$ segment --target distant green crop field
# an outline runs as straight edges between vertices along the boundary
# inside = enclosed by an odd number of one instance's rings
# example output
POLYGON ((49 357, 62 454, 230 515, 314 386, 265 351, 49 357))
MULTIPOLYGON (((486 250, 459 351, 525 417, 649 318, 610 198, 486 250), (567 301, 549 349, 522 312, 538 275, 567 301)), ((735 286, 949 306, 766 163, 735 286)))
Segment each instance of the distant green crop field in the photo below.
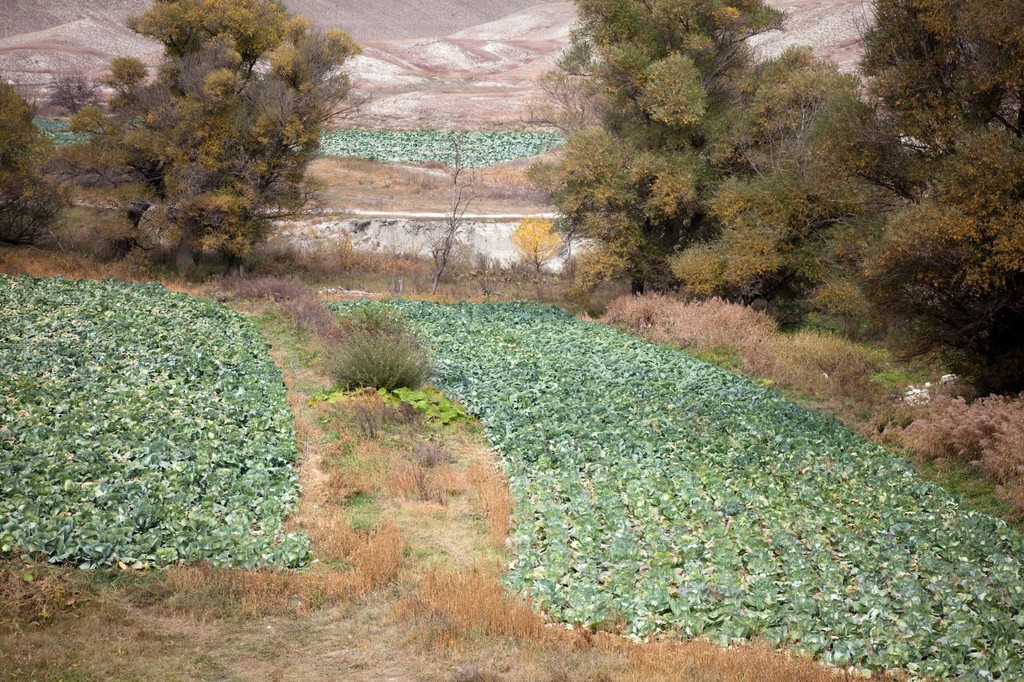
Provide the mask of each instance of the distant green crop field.
POLYGON ((248 321, 222 305, 167 291, 158 285, 0 277, 0 498, 0 556, 26 551, 54 561, 96 566, 121 562, 132 565, 158 565, 205 559, 219 566, 300 566, 306 561, 309 545, 304 535, 282 532, 282 520, 297 504, 298 490, 293 464, 297 456, 293 420, 282 375, 268 355, 268 344, 248 321))
POLYGON ((35 125, 57 146, 64 146, 84 142, 90 139, 88 135, 73 133, 68 130, 68 126, 65 122, 54 119, 48 119, 38 118, 34 120, 35 125))
POLYGON ((512 536, 515 554, 507 579, 553 619, 589 627, 624 625, 630 636, 642 638, 658 633, 708 637, 724 644, 739 639, 762 638, 838 666, 901 670, 918 677, 1017 680, 1024 677, 1024 538, 1001 520, 963 510, 950 494, 917 476, 906 462, 826 417, 800 407, 743 377, 598 324, 581 322, 556 309, 530 304, 403 304, 399 306, 433 354, 441 388, 483 420, 489 441, 503 457, 515 502, 512 536))
POLYGON ((538 155, 564 143, 564 137, 559 134, 519 132, 470 132, 462 134, 444 131, 336 130, 325 134, 322 144, 322 155, 327 156, 350 156, 386 162, 417 163, 439 162, 454 166, 456 141, 460 145, 462 165, 470 168, 483 167, 538 155))
MULTIPOLYGON (((435 162, 455 165, 455 144, 458 140, 463 166, 469 168, 483 167, 538 155, 564 144, 564 136, 551 133, 509 132, 494 132, 488 131, 457 133, 445 131, 341 130, 325 132, 322 140, 321 155, 327 156, 364 158, 389 163, 428 163, 435 162)), ((66 122, 53 119, 35 119, 35 123, 56 146, 63 146, 87 141, 89 136, 69 132, 66 122)))

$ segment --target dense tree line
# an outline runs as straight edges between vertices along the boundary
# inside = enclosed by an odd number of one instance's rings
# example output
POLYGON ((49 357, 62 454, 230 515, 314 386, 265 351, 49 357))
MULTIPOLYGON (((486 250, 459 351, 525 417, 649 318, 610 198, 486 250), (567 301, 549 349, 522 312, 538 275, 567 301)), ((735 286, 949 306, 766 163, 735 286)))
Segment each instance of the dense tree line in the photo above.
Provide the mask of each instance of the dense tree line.
POLYGON ((985 390, 1024 390, 1024 41, 1024 1, 990 0, 969 6, 949 0, 876 0, 876 24, 867 32, 861 79, 837 71, 805 50, 791 49, 774 60, 758 60, 747 39, 780 26, 782 17, 760 0, 577 0, 581 23, 553 81, 585 98, 598 123, 572 134, 562 159, 532 170, 564 214, 561 229, 591 239, 596 246, 581 263, 582 285, 625 273, 638 293, 649 288, 763 304, 783 319, 798 320, 813 310, 846 320, 851 329, 873 311, 917 351, 942 351, 947 362, 985 390))

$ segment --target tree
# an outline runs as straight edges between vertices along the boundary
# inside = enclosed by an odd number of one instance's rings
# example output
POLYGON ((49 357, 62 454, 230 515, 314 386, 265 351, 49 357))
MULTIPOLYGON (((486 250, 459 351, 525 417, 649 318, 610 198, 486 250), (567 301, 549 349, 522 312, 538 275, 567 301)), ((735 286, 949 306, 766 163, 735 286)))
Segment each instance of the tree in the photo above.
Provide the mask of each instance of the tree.
POLYGON ((82 72, 66 72, 57 75, 51 86, 51 90, 48 101, 52 105, 64 110, 73 115, 77 113, 86 106, 99 104, 100 98, 100 85, 99 81, 87 79, 82 72))
POLYGON ((671 256, 712 231, 708 201, 709 193, 730 164, 731 150, 725 140, 744 79, 753 63, 746 39, 779 26, 782 15, 759 0, 743 0, 728 4, 722 0, 578 0, 580 27, 572 38, 577 70, 599 83, 601 126, 571 135, 563 158, 552 166, 535 168, 532 176, 539 185, 553 187, 552 199, 564 216, 565 225, 591 241, 601 253, 588 260, 604 264, 621 263, 636 293, 650 286, 663 290, 678 283, 668 263, 671 256))
POLYGON ((537 217, 528 217, 522 221, 511 235, 510 239, 515 250, 521 261, 531 264, 539 275, 543 266, 558 255, 564 249, 564 241, 554 228, 554 223, 550 220, 537 217))
POLYGON ((452 158, 450 174, 451 185, 449 196, 450 200, 449 207, 440 230, 430 241, 429 250, 434 266, 434 274, 432 284, 431 295, 436 294, 442 275, 448 267, 453 250, 459 239, 464 223, 464 216, 475 196, 471 174, 467 180, 467 171, 463 161, 464 135, 457 134, 452 137, 452 158))
POLYGON ((876 0, 877 25, 867 34, 863 71, 869 78, 868 100, 859 116, 854 117, 856 138, 844 153, 850 168, 867 183, 888 193, 892 206, 880 240, 865 265, 870 291, 880 311, 907 328, 912 352, 940 351, 955 370, 971 378, 981 390, 1018 391, 1024 389, 1024 156, 1024 3, 1019 0, 987 0, 967 6, 951 0, 876 0))
POLYGON ((862 298, 850 281, 857 260, 844 257, 845 234, 853 224, 860 230, 871 205, 872 195, 834 161, 836 122, 858 106, 857 78, 839 73, 835 66, 815 59, 808 48, 792 48, 775 60, 754 67, 726 139, 734 150, 735 161, 728 175, 711 191, 707 209, 716 228, 708 238, 671 259, 673 271, 692 294, 721 297, 748 303, 759 299, 771 302, 777 315, 785 309, 798 316, 809 302, 841 314, 863 312, 862 298))
POLYGON ((9 83, 0 81, 0 242, 10 244, 34 244, 57 219, 62 207, 61 195, 56 186, 43 175, 42 167, 52 152, 52 145, 33 123, 33 110, 9 83))
POLYGON ((321 131, 349 90, 349 79, 339 69, 359 48, 344 31, 317 32, 306 19, 291 16, 278 0, 157 0, 148 12, 128 22, 133 30, 164 43, 165 55, 153 81, 141 61, 129 58, 115 59, 105 82, 115 91, 107 115, 87 106, 73 121, 73 128, 94 135, 88 147, 69 152, 65 162, 80 177, 113 190, 128 214, 138 216, 147 211, 178 243, 178 265, 191 265, 194 249, 226 255, 233 269, 239 270, 243 259, 268 233, 273 220, 294 215, 307 204, 315 188, 304 173, 319 151, 321 131))

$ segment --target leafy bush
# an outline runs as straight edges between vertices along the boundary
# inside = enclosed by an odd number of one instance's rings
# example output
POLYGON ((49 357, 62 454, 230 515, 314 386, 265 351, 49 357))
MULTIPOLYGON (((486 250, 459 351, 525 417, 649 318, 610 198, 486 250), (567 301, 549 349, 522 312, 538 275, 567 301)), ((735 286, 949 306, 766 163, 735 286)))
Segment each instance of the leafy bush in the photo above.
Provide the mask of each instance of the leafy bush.
POLYGON ((467 415, 462 406, 449 400, 444 394, 432 387, 426 387, 420 390, 405 388, 400 388, 391 392, 385 393, 385 397, 390 397, 410 406, 425 416, 428 423, 447 425, 465 419, 467 415))
POLYGON ((298 490, 292 465, 298 455, 292 417, 281 372, 269 358, 267 343, 247 320, 218 304, 168 292, 158 285, 0 277, 0 438, 0 556, 24 552, 45 555, 50 561, 95 566, 117 564, 159 565, 207 560, 216 565, 303 565, 309 552, 305 535, 284 532, 281 521, 296 505, 298 490))
POLYGON ((365 305, 357 308, 346 318, 342 320, 342 337, 330 362, 330 371, 337 382, 345 389, 370 387, 392 392, 404 388, 420 388, 429 377, 432 369, 430 358, 415 337, 406 332, 400 317, 382 306, 365 305))
POLYGON ((909 464, 825 416, 803 409, 741 376, 600 325, 581 322, 560 311, 530 304, 461 304, 449 307, 408 301, 400 305, 411 327, 430 340, 441 388, 484 421, 488 439, 503 458, 515 502, 512 537, 515 553, 507 579, 552 618, 593 628, 623 625, 629 635, 642 638, 660 632, 707 637, 726 644, 737 638, 761 638, 837 665, 904 670, 921 678, 1016 679, 1024 665, 1021 634, 1024 624, 1024 538, 1001 520, 963 510, 954 496, 916 476, 909 464))

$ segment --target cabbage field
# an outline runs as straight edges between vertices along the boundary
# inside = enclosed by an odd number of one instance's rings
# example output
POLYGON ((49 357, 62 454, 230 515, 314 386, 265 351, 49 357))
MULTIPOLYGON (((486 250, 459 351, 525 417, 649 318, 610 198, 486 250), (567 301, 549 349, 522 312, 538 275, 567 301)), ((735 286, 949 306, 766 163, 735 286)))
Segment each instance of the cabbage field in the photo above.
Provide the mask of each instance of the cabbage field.
POLYGON ((34 123, 53 144, 57 147, 81 143, 88 141, 89 136, 84 134, 74 133, 69 130, 67 123, 57 119, 35 118, 34 123))
POLYGON ((354 130, 336 130, 325 133, 320 150, 323 156, 358 157, 384 162, 419 163, 439 162, 453 165, 455 160, 455 145, 458 141, 463 166, 469 168, 483 167, 538 155, 564 143, 563 135, 548 133, 510 132, 473 132, 459 133, 442 131, 354 130))
POLYGON ((293 420, 282 375, 269 357, 267 343, 249 322, 221 305, 166 291, 159 285, 0 277, 0 516, 0 556, 26 552, 45 555, 50 561, 95 566, 119 563, 140 566, 206 559, 219 566, 302 566, 309 552, 305 535, 282 532, 282 520, 297 502, 298 488, 292 465, 297 457, 293 420))
POLYGON ((432 350, 441 387, 484 421, 488 438, 504 459, 516 504, 513 521, 514 554, 507 580, 553 619, 597 628, 622 626, 638 639, 658 633, 717 640, 762 638, 838 666, 903 670, 919 678, 1024 679, 1024 539, 1003 521, 963 510, 949 493, 917 477, 909 465, 831 419, 802 408, 745 378, 676 352, 536 304, 401 304, 401 310, 432 350))

